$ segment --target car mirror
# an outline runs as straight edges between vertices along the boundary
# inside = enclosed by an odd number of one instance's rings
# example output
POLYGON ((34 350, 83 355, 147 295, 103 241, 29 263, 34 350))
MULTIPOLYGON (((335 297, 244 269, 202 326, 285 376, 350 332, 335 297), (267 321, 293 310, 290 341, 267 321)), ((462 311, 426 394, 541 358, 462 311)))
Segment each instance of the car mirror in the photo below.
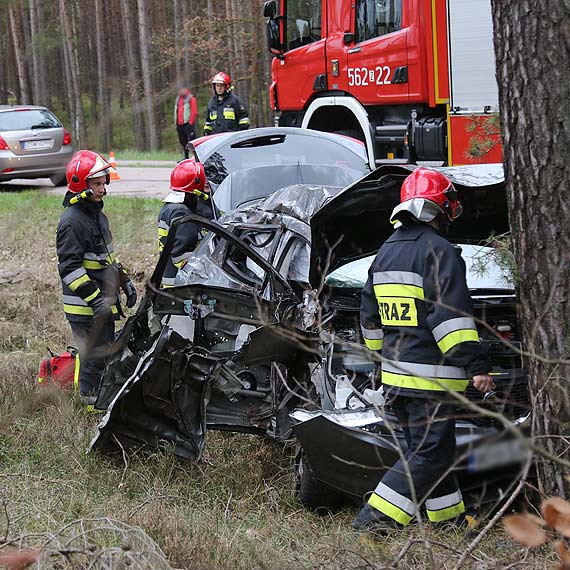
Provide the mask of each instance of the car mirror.
POLYGON ((277 6, 275 0, 270 0, 266 2, 265 3, 263 9, 263 16, 267 18, 271 18, 271 19, 275 17, 277 12, 277 6))

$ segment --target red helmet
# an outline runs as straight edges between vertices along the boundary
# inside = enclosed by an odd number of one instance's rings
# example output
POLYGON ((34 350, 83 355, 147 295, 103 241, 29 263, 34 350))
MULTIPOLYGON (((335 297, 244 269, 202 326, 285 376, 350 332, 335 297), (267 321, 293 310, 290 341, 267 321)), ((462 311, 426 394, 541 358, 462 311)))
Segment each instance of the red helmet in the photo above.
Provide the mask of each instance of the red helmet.
POLYGON ((69 190, 74 193, 80 193, 88 188, 87 179, 105 175, 107 178, 107 185, 110 181, 110 174, 114 170, 104 157, 94 151, 86 150, 80 150, 75 153, 66 167, 66 175, 69 190))
POLYGON ((419 221, 426 222, 431 221, 443 212, 451 222, 462 214, 462 206, 458 199, 458 193, 450 180, 440 172, 428 168, 418 167, 402 183, 400 194, 400 205, 393 210, 391 220, 394 223, 400 220, 400 213, 407 212, 419 221))
POLYGON ((195 190, 203 191, 205 186, 206 178, 203 164, 192 159, 187 159, 178 163, 172 171, 170 178, 170 189, 174 191, 191 193, 195 190))
POLYGON ((211 83, 213 85, 218 84, 222 84, 226 86, 226 89, 230 89, 231 85, 231 79, 229 75, 227 73, 223 72, 219 72, 212 78, 211 83))

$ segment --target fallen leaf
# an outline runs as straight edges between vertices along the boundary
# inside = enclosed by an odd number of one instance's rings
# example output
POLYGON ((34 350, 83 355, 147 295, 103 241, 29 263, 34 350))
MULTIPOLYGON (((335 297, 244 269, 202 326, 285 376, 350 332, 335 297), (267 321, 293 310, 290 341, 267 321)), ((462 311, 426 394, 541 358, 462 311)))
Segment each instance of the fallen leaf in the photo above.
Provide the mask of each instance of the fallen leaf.
POLYGON ((561 563, 558 567, 558 570, 570 570, 570 552, 567 547, 563 541, 558 541, 553 545, 556 552, 561 559, 561 563))
POLYGON ((37 561, 40 555, 40 551, 33 549, 29 549, 27 550, 19 551, 0 554, 0 567, 4 568, 7 570, 23 570, 37 561))
POLYGON ((570 503, 561 497, 552 497, 545 500, 541 505, 541 510, 547 525, 556 530, 565 537, 570 537, 570 503))
POLYGON ((503 517, 503 524, 508 534, 516 541, 528 547, 536 547, 545 543, 547 538, 546 532, 538 525, 526 515, 516 514, 503 517))

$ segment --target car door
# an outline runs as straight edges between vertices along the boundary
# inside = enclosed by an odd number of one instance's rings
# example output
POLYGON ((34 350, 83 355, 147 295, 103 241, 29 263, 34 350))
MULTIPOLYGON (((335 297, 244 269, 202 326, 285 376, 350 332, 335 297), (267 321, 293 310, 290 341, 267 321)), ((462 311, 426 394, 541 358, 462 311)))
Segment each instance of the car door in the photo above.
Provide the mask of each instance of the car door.
POLYGON ((128 373, 120 372, 124 382, 116 391, 116 376, 111 366, 106 370, 102 385, 108 392, 104 398, 111 403, 92 446, 101 449, 115 448, 118 442, 125 448, 155 447, 165 444, 172 446, 176 455, 183 459, 199 459, 203 449, 206 427, 286 437, 275 419, 283 400, 284 386, 299 352, 298 337, 290 334, 295 318, 295 307, 301 302, 286 281, 259 250, 268 247, 273 255, 269 240, 279 240, 279 228, 263 226, 268 238, 262 241, 249 240, 255 247, 247 245, 246 232, 234 232, 206 219, 191 214, 174 224, 149 285, 135 324, 127 323, 129 338, 118 339, 115 353, 122 345, 123 351, 114 359, 116 370, 133 354, 136 340, 130 337, 137 330, 153 335, 128 373), (195 223, 210 233, 202 245, 205 250, 195 256, 195 265, 177 287, 160 289, 161 278, 173 245, 176 228, 185 223, 195 223))

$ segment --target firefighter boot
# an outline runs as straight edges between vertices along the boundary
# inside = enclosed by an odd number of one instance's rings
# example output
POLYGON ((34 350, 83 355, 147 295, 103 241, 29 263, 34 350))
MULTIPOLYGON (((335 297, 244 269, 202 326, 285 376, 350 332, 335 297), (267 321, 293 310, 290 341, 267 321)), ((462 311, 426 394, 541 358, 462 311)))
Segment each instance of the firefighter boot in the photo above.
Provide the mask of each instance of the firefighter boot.
POLYGON ((371 531, 380 534, 387 535, 404 527, 395 521, 387 517, 367 503, 366 503, 356 516, 352 523, 352 528, 357 531, 362 532, 371 531))

